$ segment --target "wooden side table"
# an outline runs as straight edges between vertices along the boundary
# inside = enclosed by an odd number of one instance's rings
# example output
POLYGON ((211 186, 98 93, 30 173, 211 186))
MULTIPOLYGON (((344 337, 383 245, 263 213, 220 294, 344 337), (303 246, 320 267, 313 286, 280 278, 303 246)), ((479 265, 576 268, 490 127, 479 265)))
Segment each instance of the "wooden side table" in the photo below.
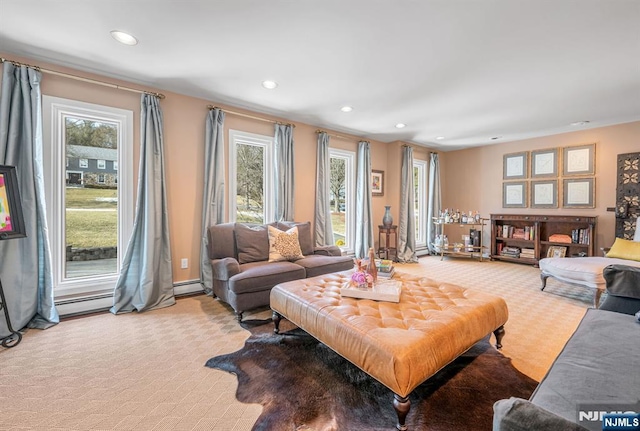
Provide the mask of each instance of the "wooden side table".
POLYGON ((379 235, 378 242, 379 246, 378 251, 378 255, 382 260, 382 256, 384 252, 384 259, 391 260, 395 262, 397 261, 397 225, 387 226, 379 225, 379 235), (382 239, 383 235, 385 239, 383 248, 382 239))

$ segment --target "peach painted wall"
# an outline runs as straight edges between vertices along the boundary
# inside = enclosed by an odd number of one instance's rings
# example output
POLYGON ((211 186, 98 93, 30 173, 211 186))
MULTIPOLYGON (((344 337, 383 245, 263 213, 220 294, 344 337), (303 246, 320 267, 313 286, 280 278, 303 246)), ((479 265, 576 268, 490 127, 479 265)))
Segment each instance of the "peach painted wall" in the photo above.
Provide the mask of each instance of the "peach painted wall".
MULTIPOLYGON (((186 96, 170 92, 45 63, 0 52, 0 56, 49 69, 147 91, 162 93, 167 97, 161 101, 164 119, 165 161, 173 270, 175 283, 195 280, 199 278, 200 231, 204 166, 204 137, 207 105, 213 104, 231 110, 287 123, 291 121, 219 104, 214 101, 186 96), (189 269, 180 269, 181 258, 189 258, 189 269)), ((42 81, 42 94, 131 110, 134 115, 134 177, 137 183, 139 157, 140 115, 140 94, 102 86, 44 73, 42 81)), ((295 219, 301 221, 314 221, 317 127, 295 122, 294 136, 295 176, 295 219)), ((229 130, 233 129, 258 134, 274 136, 274 124, 229 114, 225 118, 225 154, 228 159, 229 130)), ((386 144, 371 140, 372 165, 376 169, 386 170, 386 144)), ((357 143, 361 138, 325 129, 329 133, 338 134, 348 139, 331 138, 330 146, 353 151, 357 151, 357 143)), ((374 222, 382 219, 385 204, 380 200, 373 199, 374 222)))
POLYGON ((492 213, 519 214, 544 214, 598 216, 596 248, 611 246, 615 237, 615 217, 613 212, 607 212, 606 207, 615 207, 616 193, 617 155, 640 151, 640 121, 624 124, 555 135, 545 137, 505 143, 445 153, 441 160, 443 167, 443 206, 463 210, 480 210, 483 217, 488 217, 492 213), (595 209, 562 209, 561 185, 559 196, 559 209, 533 209, 529 208, 515 209, 502 209, 502 171, 503 155, 508 153, 541 149, 565 147, 596 142, 595 209))

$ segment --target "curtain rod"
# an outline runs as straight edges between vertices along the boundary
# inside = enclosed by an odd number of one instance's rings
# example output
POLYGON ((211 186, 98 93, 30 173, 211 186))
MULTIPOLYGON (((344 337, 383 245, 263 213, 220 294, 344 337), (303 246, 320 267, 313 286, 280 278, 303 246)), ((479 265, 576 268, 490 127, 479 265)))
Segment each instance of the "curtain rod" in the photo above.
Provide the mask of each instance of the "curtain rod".
POLYGON ((271 123, 290 126, 294 128, 296 127, 295 124, 289 123, 285 123, 278 121, 262 117, 254 116, 238 112, 232 111, 212 105, 207 105, 208 110, 219 109, 225 113, 248 118, 271 123))
POLYGON ((340 135, 335 134, 331 134, 323 130, 318 129, 316 132, 317 134, 322 133, 326 133, 328 136, 333 137, 340 139, 355 141, 362 142, 370 143, 370 141, 363 140, 361 139, 357 139, 340 135))
POLYGON ((0 63, 9 62, 16 66, 24 66, 29 67, 41 72, 63 77, 85 82, 122 90, 128 91, 141 94, 147 94, 155 96, 161 99, 165 99, 165 95, 159 93, 141 90, 118 85, 110 83, 92 79, 48 69, 42 68, 38 66, 28 64, 0 57, 0 63))

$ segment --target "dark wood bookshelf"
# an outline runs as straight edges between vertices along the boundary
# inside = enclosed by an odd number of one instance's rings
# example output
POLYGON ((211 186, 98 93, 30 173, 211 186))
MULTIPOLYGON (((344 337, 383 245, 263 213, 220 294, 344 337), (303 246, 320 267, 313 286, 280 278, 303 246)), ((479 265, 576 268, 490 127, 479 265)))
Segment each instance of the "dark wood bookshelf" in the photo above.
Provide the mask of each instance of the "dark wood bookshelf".
POLYGON ((491 222, 491 259, 527 264, 537 265, 540 259, 547 257, 550 247, 561 247, 560 251, 564 251, 565 257, 575 257, 580 255, 595 256, 595 241, 597 217, 574 216, 568 215, 530 215, 492 214, 490 218, 491 222), (500 254, 505 247, 533 249, 533 257, 518 257, 500 254), (572 239, 572 243, 551 241, 549 239, 553 234, 566 235, 572 239), (511 237, 515 233, 522 233, 522 229, 529 234, 529 239, 511 237))

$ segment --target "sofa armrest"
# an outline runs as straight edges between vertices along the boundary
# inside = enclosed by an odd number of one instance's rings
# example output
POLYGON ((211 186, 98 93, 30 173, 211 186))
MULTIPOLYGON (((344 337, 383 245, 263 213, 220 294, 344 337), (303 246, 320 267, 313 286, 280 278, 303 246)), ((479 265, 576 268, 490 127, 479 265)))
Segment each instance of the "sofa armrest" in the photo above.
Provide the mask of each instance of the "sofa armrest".
POLYGON ((577 424, 535 405, 529 401, 519 398, 513 397, 497 401, 494 405, 493 431, 527 431, 531 430, 542 431, 586 431, 587 429, 577 424))
POLYGON ((640 268, 621 264, 613 264, 604 268, 603 272, 603 276, 605 280, 608 295, 600 306, 600 309, 633 315, 640 310, 640 268))
POLYGON ((331 246, 318 246, 314 247, 314 254, 316 255, 337 256, 341 256, 342 252, 340 248, 339 247, 334 245, 329 245, 331 246))
POLYGON ((228 258, 216 259, 210 259, 213 274, 213 278, 217 280, 221 280, 225 281, 229 279, 240 272, 239 268, 239 264, 237 260, 233 258, 227 257, 228 258))

